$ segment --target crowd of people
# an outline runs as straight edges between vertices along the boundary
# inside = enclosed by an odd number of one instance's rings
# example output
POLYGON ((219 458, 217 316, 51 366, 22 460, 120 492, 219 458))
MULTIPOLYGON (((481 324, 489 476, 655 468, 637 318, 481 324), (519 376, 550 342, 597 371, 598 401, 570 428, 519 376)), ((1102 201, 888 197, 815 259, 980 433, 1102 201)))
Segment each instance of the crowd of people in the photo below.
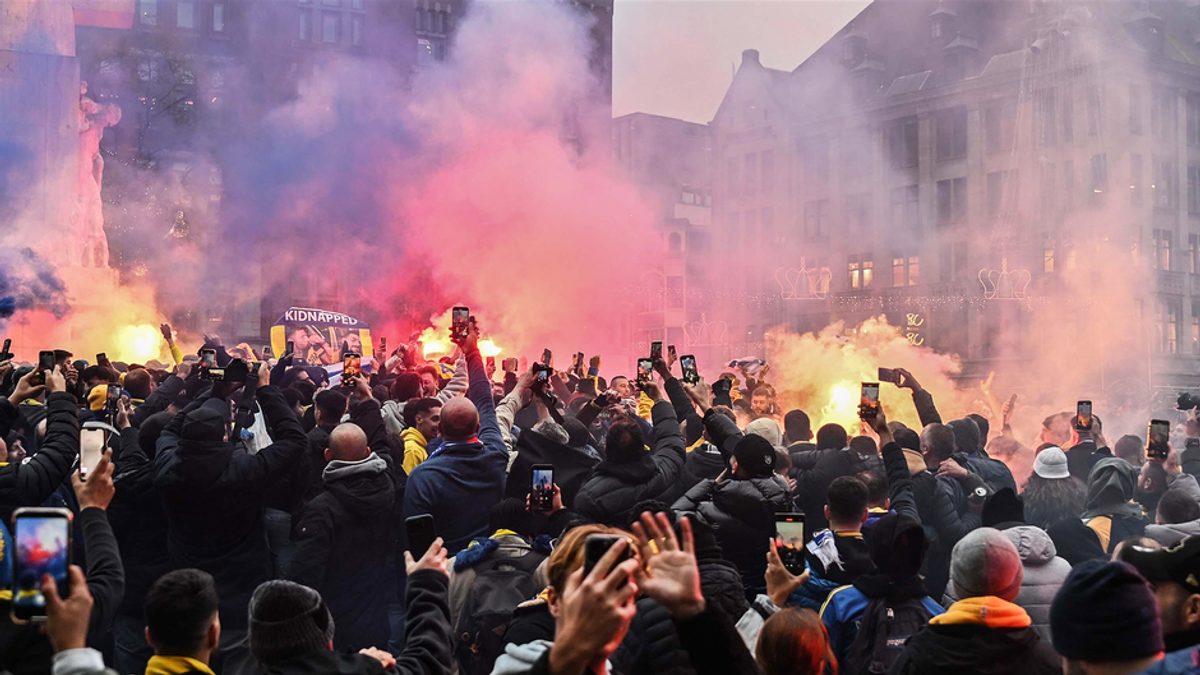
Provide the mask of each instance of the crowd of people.
POLYGON ((855 430, 828 423, 815 430, 803 410, 782 410, 760 364, 735 364, 709 384, 676 371, 674 352, 653 361, 654 374, 603 376, 599 356, 557 372, 547 363, 497 369, 479 353, 479 328, 472 320, 449 363, 429 363, 405 346, 339 381, 323 364, 223 347, 214 335, 186 356, 165 330, 174 364, 88 363, 61 349, 36 364, 0 362, 0 673, 73 675, 548 674, 951 674, 1171 675, 1200 672, 1200 428, 1193 410, 1168 456, 1145 452, 1144 439, 1128 434, 1109 449, 1098 414, 1085 426, 1073 412, 1050 416, 1030 447, 1032 471, 1015 477, 1007 462, 1017 444, 1007 408, 991 419, 977 415, 946 421, 913 374, 900 368, 897 386, 909 391, 922 428, 909 429, 875 406, 855 430), (64 582, 22 563, 25 547, 14 547, 18 510, 47 506, 71 514, 71 564, 64 582), (16 620, 8 611, 17 597, 37 597, 44 620, 16 620), (81 448, 98 429, 105 441, 93 462, 81 448))

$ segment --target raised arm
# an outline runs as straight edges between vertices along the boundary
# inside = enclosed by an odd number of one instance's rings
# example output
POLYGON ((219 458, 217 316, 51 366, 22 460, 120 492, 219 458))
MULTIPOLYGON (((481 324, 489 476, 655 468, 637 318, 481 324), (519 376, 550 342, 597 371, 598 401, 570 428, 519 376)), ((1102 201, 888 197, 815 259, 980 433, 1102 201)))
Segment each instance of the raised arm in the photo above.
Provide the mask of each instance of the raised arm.
POLYGON ((469 387, 468 374, 468 363, 465 355, 457 361, 455 372, 447 384, 436 396, 439 401, 443 403, 454 397, 467 391, 469 387))
MULTIPOLYGON (((0 514, 6 519, 16 507, 40 505, 67 479, 79 451, 80 431, 76 404, 72 395, 66 392, 66 378, 56 369, 45 373, 46 389, 49 393, 46 402, 47 411, 46 432, 37 453, 23 463, 0 466, 0 514)), ((41 387, 31 387, 33 371, 18 383, 14 398, 24 399, 29 391, 41 387)))
POLYGON ((925 390, 921 386, 914 376, 907 369, 897 368, 897 373, 903 378, 897 387, 910 389, 913 399, 922 427, 932 423, 941 423, 942 420, 931 395, 925 390))

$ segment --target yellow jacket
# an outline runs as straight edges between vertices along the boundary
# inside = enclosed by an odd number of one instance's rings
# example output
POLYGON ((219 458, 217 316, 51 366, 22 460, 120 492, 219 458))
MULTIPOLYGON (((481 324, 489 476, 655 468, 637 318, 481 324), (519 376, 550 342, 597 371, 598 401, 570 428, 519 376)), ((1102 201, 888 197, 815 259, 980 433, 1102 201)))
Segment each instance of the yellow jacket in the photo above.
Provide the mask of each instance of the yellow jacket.
POLYGON ((427 447, 427 440, 421 432, 415 427, 407 427, 401 433, 401 437, 404 442, 404 450, 403 467, 406 473, 411 473, 413 469, 428 458, 427 447))

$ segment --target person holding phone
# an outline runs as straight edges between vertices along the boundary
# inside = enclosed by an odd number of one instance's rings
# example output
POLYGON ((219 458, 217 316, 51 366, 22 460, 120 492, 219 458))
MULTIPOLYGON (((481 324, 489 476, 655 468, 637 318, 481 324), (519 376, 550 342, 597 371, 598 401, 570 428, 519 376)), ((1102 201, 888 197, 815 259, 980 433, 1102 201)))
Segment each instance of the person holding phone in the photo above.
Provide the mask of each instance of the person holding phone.
POLYGON ((1089 558, 1110 555, 1117 544, 1128 537, 1142 535, 1149 521, 1144 515, 1144 508, 1134 500, 1138 482, 1138 473, 1124 460, 1115 457, 1100 460, 1092 470, 1089 479, 1082 519, 1068 518, 1049 528, 1048 533, 1059 548, 1059 555, 1073 564, 1089 558))
POLYGON ((37 451, 27 462, 0 464, 0 519, 10 524, 13 511, 18 507, 40 505, 62 484, 71 471, 79 450, 79 422, 75 398, 67 392, 67 381, 60 367, 53 367, 43 375, 34 369, 19 379, 13 392, 5 399, 0 399, 0 437, 7 437, 20 417, 18 405, 45 395, 46 417, 46 432, 37 451))

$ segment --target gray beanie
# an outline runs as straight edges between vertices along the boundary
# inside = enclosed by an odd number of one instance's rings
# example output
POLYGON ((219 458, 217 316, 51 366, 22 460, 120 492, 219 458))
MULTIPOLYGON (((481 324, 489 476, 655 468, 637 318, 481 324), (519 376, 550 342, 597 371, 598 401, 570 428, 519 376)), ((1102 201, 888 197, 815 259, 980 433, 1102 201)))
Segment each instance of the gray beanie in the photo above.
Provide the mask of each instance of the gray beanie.
POLYGON ((310 653, 329 649, 334 633, 334 621, 319 593, 311 588, 286 580, 271 580, 258 585, 249 603, 249 641, 252 654, 262 664, 268 667, 282 660, 310 653))
POLYGON ((1023 566, 1019 553, 1012 542, 1004 533, 992 528, 979 528, 967 534, 953 547, 950 572, 952 581, 959 598, 964 599, 971 597, 996 596, 1011 602, 1019 593, 1023 577, 1023 566))
POLYGON ((750 434, 757 435, 765 439, 773 446, 781 446, 783 439, 781 430, 777 422, 768 417, 763 417, 750 422, 745 429, 745 434, 750 434))

